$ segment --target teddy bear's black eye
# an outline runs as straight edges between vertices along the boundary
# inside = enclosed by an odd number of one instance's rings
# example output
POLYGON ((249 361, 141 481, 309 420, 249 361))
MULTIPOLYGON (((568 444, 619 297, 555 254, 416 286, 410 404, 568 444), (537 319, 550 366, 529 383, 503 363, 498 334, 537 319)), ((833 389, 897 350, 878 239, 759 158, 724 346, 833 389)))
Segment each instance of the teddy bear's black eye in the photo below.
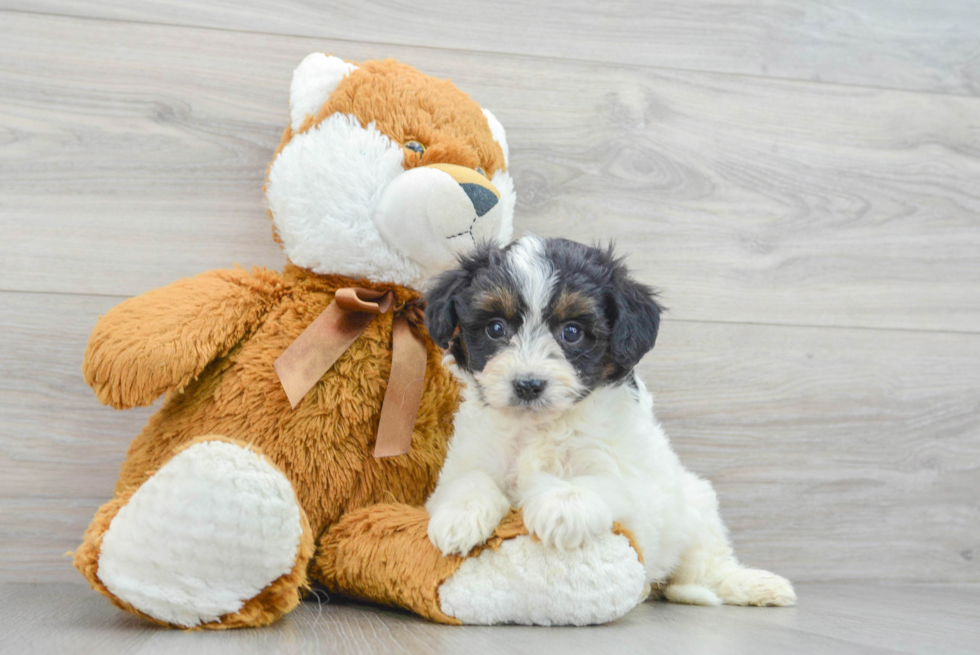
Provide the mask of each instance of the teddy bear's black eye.
POLYGON ((478 167, 475 168, 475 171, 482 175, 486 176, 486 174, 483 168, 478 166, 478 167))
POLYGON ((487 325, 486 332, 491 339, 500 339, 507 336, 507 329, 505 323, 499 319, 492 319, 487 325))
POLYGON ((419 141, 415 140, 410 140, 404 144, 404 148, 405 148, 414 152, 420 156, 424 154, 425 148, 419 141))

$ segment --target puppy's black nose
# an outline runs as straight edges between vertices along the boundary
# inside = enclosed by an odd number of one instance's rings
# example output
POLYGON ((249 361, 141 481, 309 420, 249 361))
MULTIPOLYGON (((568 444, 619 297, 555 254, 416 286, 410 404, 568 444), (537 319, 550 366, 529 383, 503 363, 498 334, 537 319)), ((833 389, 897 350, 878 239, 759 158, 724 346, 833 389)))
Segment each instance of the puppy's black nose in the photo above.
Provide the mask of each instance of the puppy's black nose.
POLYGON ((546 385, 546 381, 536 378, 521 378, 514 381, 513 384, 516 396, 523 401, 530 401, 535 399, 541 395, 546 385))

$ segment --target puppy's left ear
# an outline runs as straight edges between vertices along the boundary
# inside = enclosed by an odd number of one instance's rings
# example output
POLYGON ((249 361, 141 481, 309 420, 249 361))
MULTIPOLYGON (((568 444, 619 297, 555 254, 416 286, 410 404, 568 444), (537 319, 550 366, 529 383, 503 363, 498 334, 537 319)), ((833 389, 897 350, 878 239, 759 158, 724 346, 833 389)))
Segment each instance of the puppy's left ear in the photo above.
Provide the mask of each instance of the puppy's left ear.
POLYGON ((655 298, 656 294, 650 287, 637 282, 630 277, 624 267, 620 263, 613 278, 612 289, 606 300, 606 313, 611 323, 610 350, 616 368, 611 378, 619 379, 632 370, 642 357, 654 347, 658 333, 662 308, 655 298))

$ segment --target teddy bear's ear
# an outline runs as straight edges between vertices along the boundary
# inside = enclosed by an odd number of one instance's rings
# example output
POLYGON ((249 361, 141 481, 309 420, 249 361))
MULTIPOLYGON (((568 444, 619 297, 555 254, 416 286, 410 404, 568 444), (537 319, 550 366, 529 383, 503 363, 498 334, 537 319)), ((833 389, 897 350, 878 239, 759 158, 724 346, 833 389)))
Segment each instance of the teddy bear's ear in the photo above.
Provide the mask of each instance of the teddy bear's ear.
POLYGON ((503 126, 491 111, 486 109, 481 109, 488 122, 493 138, 502 148, 506 165, 509 167, 509 151, 506 137, 506 133, 503 126))
POLYGON ((298 130, 307 117, 316 113, 345 76, 357 69, 355 65, 339 58, 321 53, 314 53, 307 56, 294 71, 290 89, 290 118, 293 131, 298 130))

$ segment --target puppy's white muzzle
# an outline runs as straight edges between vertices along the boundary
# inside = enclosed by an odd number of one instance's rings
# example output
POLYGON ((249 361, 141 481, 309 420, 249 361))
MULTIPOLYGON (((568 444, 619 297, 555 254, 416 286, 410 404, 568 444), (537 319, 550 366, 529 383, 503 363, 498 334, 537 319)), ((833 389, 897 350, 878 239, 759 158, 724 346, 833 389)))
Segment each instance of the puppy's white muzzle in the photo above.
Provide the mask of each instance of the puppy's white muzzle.
POLYGON ((567 360, 558 345, 548 331, 540 327, 517 337, 514 344, 501 350, 490 359, 481 371, 474 374, 474 379, 479 384, 485 403, 497 409, 515 410, 525 413, 538 414, 543 420, 553 413, 567 410, 574 404, 583 388, 574 368, 567 360))
POLYGON ((372 217, 375 225, 384 239, 433 273, 452 267, 455 263, 457 255, 467 252, 480 242, 495 240, 500 232, 503 210, 499 191, 486 177, 472 169, 449 164, 436 164, 411 169, 397 176, 385 189, 372 217))

